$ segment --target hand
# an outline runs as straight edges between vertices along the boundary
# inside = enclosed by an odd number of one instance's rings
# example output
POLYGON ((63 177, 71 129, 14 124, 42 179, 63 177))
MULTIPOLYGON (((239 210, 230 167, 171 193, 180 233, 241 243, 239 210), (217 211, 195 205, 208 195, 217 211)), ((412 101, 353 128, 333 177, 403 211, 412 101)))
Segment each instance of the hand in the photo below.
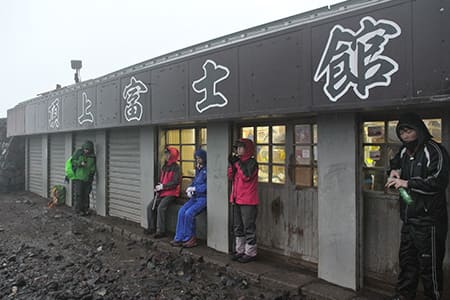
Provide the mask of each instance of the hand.
POLYGON ((154 190, 158 192, 162 190, 163 188, 163 184, 160 183, 156 185, 154 190))
POLYGON ((239 160, 239 156, 235 155, 234 153, 230 153, 228 157, 228 162, 233 165, 233 164, 239 160))
POLYGON ((399 170, 391 170, 389 177, 396 178, 400 178, 400 174, 399 170))
POLYGON ((86 166, 87 162, 86 164, 86 161, 83 161, 79 164, 83 167, 86 166))
POLYGON ((190 186, 186 189, 186 193, 192 192, 190 193, 195 192, 195 187, 194 186, 190 186))
MULTIPOLYGON (((385 186, 387 188, 393 187, 396 189, 398 189, 402 187, 404 188, 408 188, 408 182, 409 181, 398 178, 393 177, 389 177, 385 186)), ((391 173, 392 175, 392 172, 391 173)))
POLYGON ((68 177, 69 176, 65 176, 64 181, 65 183, 69 183, 70 181, 68 177))
POLYGON ((196 190, 194 186, 190 186, 186 189, 186 193, 188 197, 189 198, 190 198, 195 194, 195 190, 196 190))

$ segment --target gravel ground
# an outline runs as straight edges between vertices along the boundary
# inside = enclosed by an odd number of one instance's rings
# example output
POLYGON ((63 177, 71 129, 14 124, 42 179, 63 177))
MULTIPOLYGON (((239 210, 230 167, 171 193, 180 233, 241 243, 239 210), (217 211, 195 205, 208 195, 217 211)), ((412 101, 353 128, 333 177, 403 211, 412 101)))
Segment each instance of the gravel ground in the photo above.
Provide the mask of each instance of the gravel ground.
POLYGON ((68 207, 46 208, 46 200, 29 193, 0 194, 0 299, 195 299, 301 299, 300 297, 262 286, 258 283, 235 273, 231 268, 219 267, 206 263, 201 259, 195 259, 186 254, 163 252, 155 247, 151 242, 139 243, 121 238, 77 216, 68 207))

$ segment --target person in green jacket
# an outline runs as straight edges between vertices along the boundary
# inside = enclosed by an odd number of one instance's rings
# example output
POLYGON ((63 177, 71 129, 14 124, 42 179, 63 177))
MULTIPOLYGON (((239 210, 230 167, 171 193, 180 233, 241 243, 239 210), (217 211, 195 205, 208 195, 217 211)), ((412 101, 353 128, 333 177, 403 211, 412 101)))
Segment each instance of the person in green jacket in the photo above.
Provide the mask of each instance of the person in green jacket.
POLYGON ((96 157, 94 151, 94 146, 91 141, 87 141, 82 145, 81 149, 77 149, 71 157, 66 161, 66 178, 72 180, 73 186, 73 205, 77 213, 84 215, 88 214, 89 206, 89 195, 92 189, 92 184, 96 170, 96 157))

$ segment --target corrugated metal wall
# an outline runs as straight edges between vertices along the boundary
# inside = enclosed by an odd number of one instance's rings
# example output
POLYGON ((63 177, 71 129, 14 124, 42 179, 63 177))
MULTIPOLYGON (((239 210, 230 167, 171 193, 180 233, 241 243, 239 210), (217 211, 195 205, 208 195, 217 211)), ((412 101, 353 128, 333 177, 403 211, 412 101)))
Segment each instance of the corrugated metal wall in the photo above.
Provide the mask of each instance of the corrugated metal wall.
MULTIPOLYGON (((88 140, 93 142, 94 144, 94 152, 96 149, 96 132, 94 131, 82 131, 80 132, 76 132, 74 140, 74 146, 75 150, 79 148, 88 140)), ((94 176, 93 186, 92 187, 92 191, 90 195, 90 208, 95 210, 96 206, 96 180, 94 176)))
POLYGON ((140 155, 139 130, 135 129, 128 129, 124 130, 115 130, 110 132, 108 142, 107 175, 107 187, 109 215, 118 217, 140 223, 141 219, 140 176, 140 155))
POLYGON ((49 136, 49 156, 48 165, 49 183, 48 189, 49 191, 49 196, 51 188, 55 185, 64 185, 65 169, 65 162, 67 158, 65 156, 65 134, 55 134, 49 136))
POLYGON ((43 178, 42 151, 42 136, 30 136, 28 142, 29 142, 28 163, 29 168, 28 173, 28 190, 41 196, 44 190, 45 190, 43 186, 43 178))

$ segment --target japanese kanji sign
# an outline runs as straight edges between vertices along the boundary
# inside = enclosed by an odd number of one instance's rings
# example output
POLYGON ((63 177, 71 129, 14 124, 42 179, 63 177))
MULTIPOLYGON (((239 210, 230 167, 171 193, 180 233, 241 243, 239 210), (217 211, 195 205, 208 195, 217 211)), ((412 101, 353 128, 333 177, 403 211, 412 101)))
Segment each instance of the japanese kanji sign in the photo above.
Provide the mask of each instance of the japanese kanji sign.
POLYGON ((51 129, 59 128, 60 123, 59 119, 60 111, 59 99, 57 98, 49 105, 48 109, 48 113, 49 119, 48 118, 49 126, 51 129))
POLYGON ((148 88, 142 81, 138 80, 133 76, 130 80, 130 84, 126 85, 123 91, 123 98, 126 102, 124 113, 125 119, 129 122, 134 120, 136 121, 140 121, 142 117, 143 113, 143 106, 139 100, 142 94, 148 92, 148 88))
POLYGON ((94 119, 94 116, 92 112, 91 113, 92 102, 88 97, 85 91, 82 94, 82 101, 81 105, 82 113, 78 118, 78 121, 80 125, 82 125, 87 122, 89 123, 93 123, 94 119))
POLYGON ((203 94, 202 99, 197 101, 195 106, 197 111, 201 113, 213 107, 223 107, 228 104, 228 100, 222 93, 218 91, 217 84, 222 81, 228 78, 230 73, 229 69, 226 67, 221 65, 217 65, 213 60, 207 59, 202 67, 204 74, 200 79, 193 81, 192 87, 195 92, 199 94, 203 94))
POLYGON ((379 86, 389 86, 391 82, 391 76, 398 71, 399 66, 395 60, 383 54, 385 47, 389 41, 397 37, 401 34, 401 29, 397 24, 392 21, 381 19, 377 21, 369 15, 360 20, 360 28, 357 32, 347 29, 340 25, 335 25, 331 31, 324 51, 314 77, 314 81, 318 82, 324 75, 326 79, 323 89, 329 100, 335 102, 340 98, 351 88, 360 99, 367 99, 369 96, 369 89, 379 86))

